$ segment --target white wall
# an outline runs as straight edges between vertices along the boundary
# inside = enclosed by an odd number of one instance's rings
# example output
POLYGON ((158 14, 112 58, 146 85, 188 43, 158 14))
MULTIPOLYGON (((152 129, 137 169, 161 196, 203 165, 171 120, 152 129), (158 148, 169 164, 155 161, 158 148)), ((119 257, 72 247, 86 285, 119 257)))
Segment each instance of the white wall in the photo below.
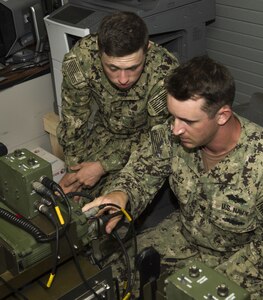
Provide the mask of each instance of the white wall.
POLYGON ((241 104, 248 103, 254 93, 263 93, 263 0, 216 0, 216 21, 207 27, 207 52, 209 56, 225 64, 230 70, 235 78, 237 90, 235 104, 241 104))
POLYGON ((0 91, 0 142, 4 143, 7 146, 9 153, 16 149, 26 147, 24 148, 32 149, 39 146, 50 152, 51 148, 48 134, 43 130, 43 116, 48 112, 53 111, 54 96, 50 73, 14 86, 4 90, 0 91))

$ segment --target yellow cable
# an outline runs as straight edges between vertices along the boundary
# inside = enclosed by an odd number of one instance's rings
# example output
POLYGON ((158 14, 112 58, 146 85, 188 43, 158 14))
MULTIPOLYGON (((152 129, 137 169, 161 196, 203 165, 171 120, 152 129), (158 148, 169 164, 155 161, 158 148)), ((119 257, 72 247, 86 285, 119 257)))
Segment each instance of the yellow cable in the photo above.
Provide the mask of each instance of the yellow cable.
POLYGON ((61 225, 65 225, 63 224, 65 223, 62 215, 59 207, 57 206, 55 206, 55 210, 61 225))
POLYGON ((129 291, 129 294, 128 292, 122 300, 128 300, 129 299, 131 295, 129 291))
POLYGON ((128 213, 124 208, 121 208, 121 210, 128 220, 130 223, 132 220, 132 219, 130 215, 128 213))
POLYGON ((56 275, 51 273, 50 275, 46 286, 49 288, 50 288, 53 282, 55 276, 56 275))

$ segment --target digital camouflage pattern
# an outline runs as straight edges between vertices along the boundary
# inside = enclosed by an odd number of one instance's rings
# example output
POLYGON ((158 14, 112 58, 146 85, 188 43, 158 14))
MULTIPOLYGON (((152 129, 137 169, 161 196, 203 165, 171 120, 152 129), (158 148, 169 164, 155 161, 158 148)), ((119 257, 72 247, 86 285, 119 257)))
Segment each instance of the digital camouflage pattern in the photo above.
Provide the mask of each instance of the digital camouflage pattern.
POLYGON ((65 55, 62 67, 63 76, 62 91, 62 118, 57 130, 58 141, 63 147, 66 165, 70 166, 85 161, 100 161, 105 171, 111 173, 121 169, 126 164, 131 152, 144 137, 150 128, 165 121, 169 115, 166 106, 166 92, 164 86, 164 79, 171 69, 178 65, 177 59, 164 48, 153 43, 147 53, 144 70, 136 84, 127 91, 120 91, 109 82, 103 71, 99 55, 96 35, 90 35, 78 41, 74 47, 65 55))
POLYGON ((169 177, 170 186, 179 201, 179 210, 171 215, 153 229, 149 229, 138 237, 138 244, 140 249, 152 245, 162 256, 162 269, 172 272, 186 265, 184 263, 197 259, 225 274, 231 279, 246 289, 252 294, 251 299, 263 299, 263 133, 262 128, 238 116, 241 124, 242 130, 238 144, 226 157, 207 172, 204 171, 200 149, 188 150, 183 148, 172 134, 168 123, 154 127, 147 142, 138 151, 133 153, 129 162, 112 184, 111 187, 105 187, 105 193, 115 190, 121 190, 128 193, 131 213, 135 218, 142 212, 161 186, 165 178, 169 177))

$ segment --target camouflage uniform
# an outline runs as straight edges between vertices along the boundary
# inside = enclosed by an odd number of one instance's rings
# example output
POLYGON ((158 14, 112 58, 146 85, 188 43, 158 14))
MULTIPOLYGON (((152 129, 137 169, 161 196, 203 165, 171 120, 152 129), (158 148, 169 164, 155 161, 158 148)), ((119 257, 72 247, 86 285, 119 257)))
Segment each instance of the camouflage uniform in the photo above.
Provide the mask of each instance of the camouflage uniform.
POLYGON ((69 166, 85 161, 100 161, 106 173, 113 173, 123 167, 128 160, 131 152, 144 137, 151 127, 162 122, 168 118, 168 112, 166 106, 166 92, 164 88, 164 79, 169 71, 178 65, 177 59, 161 46, 152 44, 146 55, 145 67, 137 83, 127 91, 121 91, 110 83, 103 71, 99 55, 96 35, 90 35, 80 40, 65 56, 62 67, 63 76, 62 91, 62 119, 57 130, 58 139, 64 150, 65 162, 69 166), (92 126, 89 122, 95 110, 97 110, 92 126))
MULTIPOLYGON (((182 267, 191 260, 197 259, 225 274, 253 294, 251 299, 263 299, 263 156, 263 133, 262 128, 238 116, 242 127, 241 135, 238 144, 228 155, 213 168, 207 172, 204 171, 200 150, 185 150, 171 133, 170 126, 164 125, 157 125, 150 133, 151 138, 146 142, 138 152, 134 152, 129 162, 112 184, 115 190, 121 190, 128 193, 131 213, 135 218, 139 215, 154 196, 165 178, 169 176, 170 187, 178 199, 180 208, 161 223, 155 228, 149 229, 138 237, 138 244, 141 248, 152 245, 160 252, 162 259, 162 269, 170 272, 182 267)), ((110 187, 104 192, 110 192, 112 188, 110 187)))

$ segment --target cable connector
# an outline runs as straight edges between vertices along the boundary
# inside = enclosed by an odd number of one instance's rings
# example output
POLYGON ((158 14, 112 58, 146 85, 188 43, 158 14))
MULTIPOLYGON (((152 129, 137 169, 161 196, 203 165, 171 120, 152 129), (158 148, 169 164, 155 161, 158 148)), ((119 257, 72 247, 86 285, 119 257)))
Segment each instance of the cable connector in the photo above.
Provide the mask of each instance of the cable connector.
POLYGON ((48 206, 47 206, 39 200, 38 200, 34 202, 34 207, 40 212, 46 215, 50 214, 49 213, 49 211, 48 206))
POLYGON ((110 214, 104 214, 100 216, 96 217, 90 216, 88 219, 88 223, 89 221, 90 226, 93 226, 93 231, 94 229, 97 233, 97 237, 98 237, 106 233, 105 228, 108 221, 113 218, 117 216, 122 215, 122 213, 121 211, 117 211, 117 212, 110 214))
MULTIPOLYGON (((62 215, 59 207, 57 204, 55 197, 49 188, 48 188, 43 184, 41 182, 35 181, 32 184, 33 189, 40 195, 43 197, 48 197, 53 202, 56 213, 58 218, 61 225, 64 225, 65 223, 65 222, 62 215)), ((41 199, 46 202, 47 200, 45 199, 41 199)))
POLYGON ((40 201, 38 200, 34 202, 34 207, 40 212, 46 216, 55 224, 56 222, 54 217, 48 206, 47 206, 40 201))
POLYGON ((83 212, 85 216, 87 219, 91 217, 95 217, 99 211, 100 209, 100 207, 98 206, 94 207, 92 207, 92 208, 88 210, 83 212))
POLYGON ((39 181, 46 187, 53 191, 60 191, 62 190, 60 186, 56 182, 44 175, 40 177, 39 181))
POLYGON ((43 197, 47 197, 53 201, 54 203, 55 199, 55 198, 52 192, 44 185, 40 182, 36 181, 33 181, 32 184, 33 189, 41 196, 43 197))

